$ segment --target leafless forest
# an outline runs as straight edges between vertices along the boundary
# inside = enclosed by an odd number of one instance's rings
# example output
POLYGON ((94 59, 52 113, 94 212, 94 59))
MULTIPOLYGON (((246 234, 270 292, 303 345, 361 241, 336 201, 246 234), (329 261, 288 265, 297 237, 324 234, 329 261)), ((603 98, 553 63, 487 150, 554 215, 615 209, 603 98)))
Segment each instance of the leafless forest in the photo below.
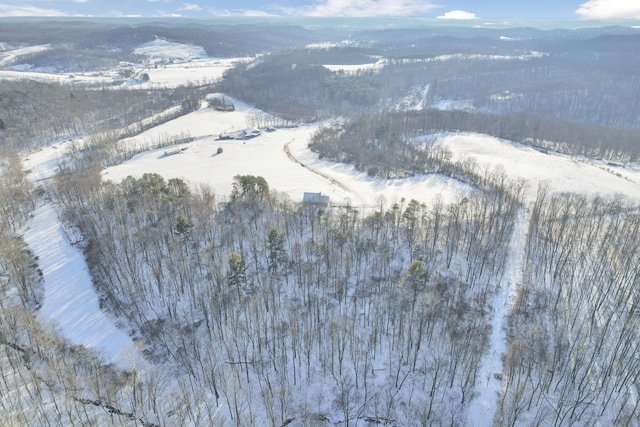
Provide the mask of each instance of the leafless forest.
POLYGON ((250 26, 242 33, 224 25, 33 23, 29 33, 10 23, 0 29, 0 37, 35 46, 54 25, 58 49, 30 57, 32 63, 52 61, 67 72, 88 67, 108 67, 131 56, 131 48, 157 34, 175 41, 200 43, 211 57, 262 54, 254 64, 238 63, 220 82, 166 89, 136 90, 0 79, 0 425, 7 426, 115 425, 120 426, 332 426, 464 426, 479 383, 498 382, 495 413, 484 425, 638 426, 640 417, 640 214, 637 202, 614 194, 590 196, 552 192, 546 184, 536 187, 469 160, 455 160, 446 149, 414 142, 419 135, 457 131, 485 133, 556 154, 634 166, 640 151, 640 84, 637 75, 639 34, 620 27, 552 32, 529 29, 509 29, 519 41, 505 42, 486 29, 456 28, 372 30, 364 27, 342 30, 250 26), (116 183, 102 181, 102 168, 130 159, 139 149, 122 145, 122 139, 197 109, 207 94, 216 92, 248 102, 283 120, 306 122, 341 117, 317 131, 309 147, 323 159, 353 164, 374 179, 393 179, 420 174, 441 174, 471 187, 471 195, 449 203, 439 200, 429 205, 410 199, 395 202, 379 197, 373 210, 347 206, 327 210, 298 204, 258 175, 236 175, 232 195, 218 195, 206 186, 150 173, 116 183), (55 328, 36 319, 44 293, 39 261, 22 237, 32 212, 45 201, 54 202, 65 226, 76 233, 102 307, 134 339, 147 368, 106 363, 97 351, 69 343, 55 328), (32 150, 81 136, 85 138, 52 179, 33 182, 20 161, 32 150), (490 349, 496 301, 515 276, 517 284, 505 318, 506 347, 501 370, 486 378, 480 374, 482 361, 490 349), (331 72, 320 64, 373 62, 386 57, 389 63, 379 71, 331 72), (354 45, 316 50, 303 48, 306 43, 342 40, 348 31, 354 45), (442 99, 471 102, 474 111, 437 108, 442 99), (423 102, 428 107, 413 112, 405 103, 423 102), (411 98, 429 85, 428 95, 411 98))

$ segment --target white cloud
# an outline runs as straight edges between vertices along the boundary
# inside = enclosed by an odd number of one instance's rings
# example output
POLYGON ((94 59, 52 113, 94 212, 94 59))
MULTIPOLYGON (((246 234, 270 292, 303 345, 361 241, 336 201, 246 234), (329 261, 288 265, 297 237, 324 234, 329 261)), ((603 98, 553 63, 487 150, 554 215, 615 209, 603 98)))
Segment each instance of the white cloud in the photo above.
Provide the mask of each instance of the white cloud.
POLYGON ((408 16, 424 14, 431 11, 438 6, 432 3, 428 0, 325 0, 314 5, 295 8, 282 8, 282 12, 289 15, 298 15, 318 17, 364 17, 387 16, 408 16))
POLYGON ((264 11, 258 10, 243 10, 239 13, 243 16, 252 17, 276 17, 280 15, 275 15, 264 11))
POLYGON ((52 9, 47 9, 31 6, 14 6, 12 5, 0 4, 0 17, 10 17, 33 16, 66 16, 68 15, 58 10, 52 9))
POLYGON ((181 10, 190 11, 199 11, 203 9, 198 5, 197 4, 185 3, 181 9, 181 10))
POLYGON ((636 0, 590 0, 580 5, 581 6, 575 12, 576 14, 585 19, 640 19, 640 3, 636 0))
POLYGON ((236 17, 240 16, 249 17, 280 17, 283 15, 273 14, 262 10, 246 9, 226 9, 222 10, 218 9, 210 8, 206 10, 212 15, 220 17, 236 17))
POLYGON ((478 17, 473 13, 468 12, 460 10, 455 10, 444 13, 443 15, 436 17, 439 19, 467 20, 478 19, 478 17))
POLYGON ((75 3, 80 4, 84 4, 89 3, 89 0, 74 0, 75 3))

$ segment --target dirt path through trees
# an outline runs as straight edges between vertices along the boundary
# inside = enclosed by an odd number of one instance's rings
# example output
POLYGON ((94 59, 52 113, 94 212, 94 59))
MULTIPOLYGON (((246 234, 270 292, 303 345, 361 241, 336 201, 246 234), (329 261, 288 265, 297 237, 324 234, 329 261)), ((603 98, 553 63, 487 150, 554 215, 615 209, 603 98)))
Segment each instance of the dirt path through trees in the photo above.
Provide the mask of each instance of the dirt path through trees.
POLYGON ((526 208, 522 208, 517 215, 511 240, 509 254, 506 262, 504 276, 494 297, 492 306, 493 310, 490 321, 492 330, 490 337, 489 348, 485 353, 478 372, 476 385, 474 391, 476 393, 467 410, 467 426, 484 426, 492 424, 503 391, 502 382, 503 363, 502 359, 507 349, 506 323, 509 312, 516 294, 518 284, 522 282, 522 270, 524 262, 526 236, 531 214, 526 208))

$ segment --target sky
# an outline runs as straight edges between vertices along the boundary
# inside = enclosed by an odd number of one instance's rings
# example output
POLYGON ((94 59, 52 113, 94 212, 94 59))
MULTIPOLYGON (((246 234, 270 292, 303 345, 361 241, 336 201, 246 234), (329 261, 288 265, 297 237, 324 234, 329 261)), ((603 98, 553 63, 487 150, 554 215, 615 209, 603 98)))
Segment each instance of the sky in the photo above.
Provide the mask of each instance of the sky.
POLYGON ((48 0, 0 0, 0 17, 35 16, 118 17, 161 17, 251 16, 300 16, 323 17, 414 17, 448 19, 495 19, 516 18, 520 19, 603 20, 640 19, 640 0, 431 0, 272 0, 267 2, 255 0, 48 0))

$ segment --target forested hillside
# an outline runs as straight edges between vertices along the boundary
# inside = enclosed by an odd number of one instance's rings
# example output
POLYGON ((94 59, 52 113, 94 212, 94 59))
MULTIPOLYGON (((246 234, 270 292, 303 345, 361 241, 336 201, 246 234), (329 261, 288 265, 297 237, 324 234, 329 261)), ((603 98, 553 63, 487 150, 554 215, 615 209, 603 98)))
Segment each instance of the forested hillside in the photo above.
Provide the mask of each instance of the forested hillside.
POLYGON ((636 129, 608 128, 591 125, 587 126, 555 119, 535 116, 503 116, 457 111, 424 110, 415 112, 363 114, 349 120, 340 126, 328 126, 321 129, 314 137, 309 146, 323 158, 352 163, 372 176, 392 177, 420 173, 440 173, 474 183, 478 180, 470 175, 462 164, 456 165, 449 161, 451 154, 444 148, 424 142, 424 137, 449 132, 479 132, 530 146, 544 153, 552 151, 572 156, 606 160, 612 162, 631 163, 637 160, 640 153, 640 131, 636 129))
POLYGON ((0 127, 0 425, 5 426, 351 426, 639 426, 640 410, 639 312, 640 188, 636 31, 624 27, 547 31, 524 28, 481 29, 443 26, 373 29, 346 20, 303 26, 143 23, 139 24, 63 22, 31 22, 30 33, 13 21, 0 30, 0 127), (69 298, 48 311, 85 311, 81 321, 92 322, 97 312, 128 340, 131 348, 100 348, 96 342, 74 341, 62 326, 43 314, 52 271, 65 279, 56 284, 76 284, 75 270, 82 270, 95 306, 69 298), (441 142, 446 135, 478 137, 474 143, 487 152, 489 136, 504 139, 509 155, 553 161, 570 180, 595 172, 607 191, 567 192, 561 183, 546 182, 541 164, 527 165, 529 180, 510 175, 498 154, 492 167, 441 142), (111 86, 50 79, 50 72, 34 71, 16 79, 22 65, 46 66, 48 60, 64 72, 123 61, 134 76, 160 71, 170 75, 225 67, 224 80, 204 79, 199 83, 150 86, 140 79, 118 81, 111 86), (153 65, 133 49, 158 37, 171 41, 173 50, 202 46, 210 56, 259 55, 232 63, 213 58, 170 60, 153 65), (279 188, 253 170, 268 163, 281 184, 297 180, 325 185, 305 201, 297 186, 279 188), (51 245, 74 251, 79 261, 69 265, 35 249, 51 245), (234 167, 228 193, 195 178, 222 175, 234 167), (48 32, 52 46, 24 55, 22 48, 43 43, 48 32), (112 166, 126 163, 135 173, 120 179, 112 166), (189 172, 181 178, 171 174, 179 161, 188 162, 189 172), (337 189, 353 198, 329 199, 323 188, 337 189), (359 191, 364 182, 381 193, 373 197, 359 191), (38 226, 51 224, 55 240, 38 226), (410 187, 413 197, 399 196, 410 187))
POLYGON ((160 176, 147 175, 84 193, 73 203, 84 183, 80 182, 70 197, 60 194, 73 221, 78 223, 88 241, 87 257, 97 286, 114 315, 124 316, 144 343, 150 361, 172 364, 189 379, 190 387, 209 403, 200 414, 214 414, 219 404, 229 412, 216 415, 240 425, 267 422, 278 426, 294 415, 297 422, 313 424, 313 420, 367 420, 405 425, 417 418, 436 424, 460 423, 465 403, 471 398, 479 362, 487 346, 489 302, 502 280, 511 233, 520 204, 521 188, 512 187, 499 176, 487 178, 495 190, 450 206, 423 206, 414 200, 388 207, 382 201, 379 211, 365 216, 354 209, 334 212, 296 206, 284 197, 257 185, 241 186, 246 177, 238 177, 238 194, 221 207, 207 190, 192 194, 181 180, 164 181, 160 176))
POLYGON ((162 119, 167 120, 171 117, 191 111, 198 106, 198 102, 188 101, 197 97, 195 88, 183 88, 179 90, 165 91, 160 90, 149 93, 139 91, 111 89, 89 90, 51 83, 32 82, 27 80, 3 81, 0 87, 0 133, 4 147, 13 150, 24 150, 33 149, 59 141, 88 137, 102 133, 115 133, 121 137, 140 132, 141 128, 134 129, 127 127, 177 106, 181 106, 182 110, 175 111, 162 119))
POLYGON ((458 103, 468 109, 497 114, 524 113, 610 127, 638 127, 638 93, 640 86, 635 72, 640 60, 632 45, 638 42, 639 35, 612 28, 610 33, 589 30, 559 31, 553 36, 528 29, 464 30, 438 29, 414 30, 361 34, 362 39, 352 42, 361 49, 355 52, 353 47, 326 48, 319 57, 325 60, 320 64, 314 50, 279 53, 261 58, 258 65, 247 70, 241 67, 229 72, 223 87, 235 96, 248 100, 261 108, 306 119, 321 116, 358 112, 366 110, 413 109, 418 104, 430 107, 458 103), (380 67, 362 67, 354 72, 329 72, 320 65, 331 64, 351 65, 354 61, 342 59, 348 51, 357 58, 355 63, 364 64, 380 61, 380 67))

